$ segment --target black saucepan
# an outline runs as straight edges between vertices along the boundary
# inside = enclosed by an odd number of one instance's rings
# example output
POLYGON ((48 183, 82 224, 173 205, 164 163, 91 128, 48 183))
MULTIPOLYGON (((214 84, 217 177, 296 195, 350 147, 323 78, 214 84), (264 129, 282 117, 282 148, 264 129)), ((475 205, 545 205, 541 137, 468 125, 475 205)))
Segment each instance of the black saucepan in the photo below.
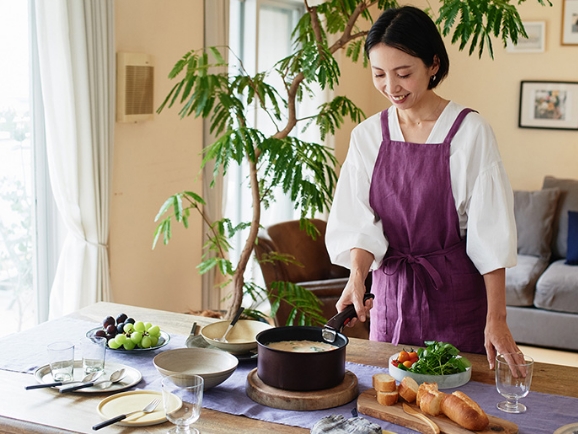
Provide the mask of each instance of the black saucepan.
MULTIPOLYGON (((257 374, 262 381, 269 386, 285 390, 298 391, 310 391, 327 389, 337 386, 343 382, 345 374, 346 347, 349 341, 347 337, 341 333, 342 327, 357 315, 352 304, 330 319, 323 327, 301 326, 294 326, 278 327, 266 330, 258 334, 256 338, 258 346, 257 374), (331 343, 338 348, 330 351, 304 353, 283 351, 269 347, 268 344, 290 340, 305 340, 331 343)), ((373 298, 373 294, 367 293, 364 299, 373 298)))

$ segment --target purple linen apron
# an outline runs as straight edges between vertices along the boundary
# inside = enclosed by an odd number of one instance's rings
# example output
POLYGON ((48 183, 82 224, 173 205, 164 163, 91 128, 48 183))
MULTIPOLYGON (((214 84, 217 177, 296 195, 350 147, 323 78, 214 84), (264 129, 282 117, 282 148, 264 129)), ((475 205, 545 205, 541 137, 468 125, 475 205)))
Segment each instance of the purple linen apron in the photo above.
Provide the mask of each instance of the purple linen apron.
POLYGON ((382 222, 384 234, 390 244, 380 268, 373 272, 372 292, 376 295, 371 313, 370 339, 422 347, 427 339, 448 342, 465 352, 484 353, 484 330, 486 321, 487 303, 484 280, 467 255, 465 239, 460 237, 459 220, 452 193, 450 171, 450 143, 470 109, 464 109, 456 119, 443 143, 437 144, 422 144, 390 140, 387 109, 381 113, 383 139, 375 165, 370 188, 370 205, 382 222))

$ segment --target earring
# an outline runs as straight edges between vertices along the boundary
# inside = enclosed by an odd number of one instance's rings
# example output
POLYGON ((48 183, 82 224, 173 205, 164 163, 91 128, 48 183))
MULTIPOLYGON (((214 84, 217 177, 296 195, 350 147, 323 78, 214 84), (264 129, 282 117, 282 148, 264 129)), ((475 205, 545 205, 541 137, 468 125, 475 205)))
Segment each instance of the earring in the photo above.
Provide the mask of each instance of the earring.
POLYGON ((431 75, 431 82, 434 82, 436 79, 436 75, 435 73, 432 77, 431 75))

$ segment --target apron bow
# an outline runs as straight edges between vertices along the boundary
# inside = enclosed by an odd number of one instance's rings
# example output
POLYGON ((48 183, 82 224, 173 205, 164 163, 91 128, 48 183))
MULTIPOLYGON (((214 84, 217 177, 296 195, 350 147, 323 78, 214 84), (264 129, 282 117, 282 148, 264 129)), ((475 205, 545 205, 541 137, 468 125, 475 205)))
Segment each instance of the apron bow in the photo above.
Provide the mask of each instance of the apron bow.
MULTIPOLYGON (((462 246, 465 240, 461 241, 447 248, 427 253, 420 253, 414 254, 402 252, 395 249, 390 246, 382 264, 382 270, 387 275, 393 275, 399 272, 402 265, 409 265, 420 282, 422 288, 426 286, 423 280, 424 271, 431 281, 434 289, 438 290, 443 288, 443 281, 440 274, 427 258, 430 257, 444 255, 462 246), (389 272, 385 271, 388 266, 394 268, 389 272)), ((392 344, 398 345, 403 321, 403 315, 402 310, 404 291, 400 292, 398 286, 397 301, 397 319, 392 338, 392 344)), ((423 331, 424 318, 427 325, 427 314, 429 311, 429 305, 427 296, 423 296, 423 305, 422 331, 423 331)), ((405 268, 402 272, 403 279, 407 280, 407 271, 405 268)), ((401 286, 406 287, 405 281, 401 286)))

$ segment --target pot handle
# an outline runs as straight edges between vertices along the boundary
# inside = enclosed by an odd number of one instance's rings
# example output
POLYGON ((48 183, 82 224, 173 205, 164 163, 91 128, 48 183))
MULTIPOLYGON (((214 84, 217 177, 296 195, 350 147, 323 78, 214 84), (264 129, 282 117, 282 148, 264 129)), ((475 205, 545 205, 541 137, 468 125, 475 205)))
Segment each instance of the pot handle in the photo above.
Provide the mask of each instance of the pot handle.
MULTIPOLYGON (((330 319, 329 319, 325 325, 325 328, 329 328, 337 331, 341 331, 343 327, 349 323, 353 318, 357 317, 357 313, 353 304, 347 306, 344 310, 338 313, 330 319)), ((366 300, 375 298, 373 293, 365 292, 363 302, 365 303, 366 300)))

